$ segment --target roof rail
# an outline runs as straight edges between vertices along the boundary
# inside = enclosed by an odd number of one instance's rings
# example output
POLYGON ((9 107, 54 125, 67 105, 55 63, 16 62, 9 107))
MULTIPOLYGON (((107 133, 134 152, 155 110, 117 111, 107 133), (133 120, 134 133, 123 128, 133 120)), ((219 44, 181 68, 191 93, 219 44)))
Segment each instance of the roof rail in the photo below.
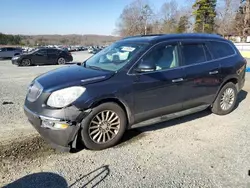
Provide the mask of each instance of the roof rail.
POLYGON ((157 36, 162 36, 166 34, 149 34, 147 35, 138 35, 130 36, 122 38, 122 39, 126 39, 138 37, 144 37, 157 36))

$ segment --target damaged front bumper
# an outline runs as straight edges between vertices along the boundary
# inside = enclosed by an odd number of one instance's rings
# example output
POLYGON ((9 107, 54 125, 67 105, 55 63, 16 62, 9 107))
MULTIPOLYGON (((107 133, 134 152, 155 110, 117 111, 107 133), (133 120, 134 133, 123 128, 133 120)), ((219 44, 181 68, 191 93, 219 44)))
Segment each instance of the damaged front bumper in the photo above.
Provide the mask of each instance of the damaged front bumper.
POLYGON ((63 151, 69 152, 71 148, 75 148, 76 146, 76 141, 79 129, 80 129, 82 119, 86 117, 91 111, 92 110, 81 111, 77 110, 74 115, 73 117, 65 119, 65 109, 62 109, 60 118, 60 113, 57 113, 57 117, 56 118, 52 117, 50 117, 38 114, 31 110, 26 106, 24 106, 24 111, 29 121, 44 139, 47 142, 54 148, 63 151))

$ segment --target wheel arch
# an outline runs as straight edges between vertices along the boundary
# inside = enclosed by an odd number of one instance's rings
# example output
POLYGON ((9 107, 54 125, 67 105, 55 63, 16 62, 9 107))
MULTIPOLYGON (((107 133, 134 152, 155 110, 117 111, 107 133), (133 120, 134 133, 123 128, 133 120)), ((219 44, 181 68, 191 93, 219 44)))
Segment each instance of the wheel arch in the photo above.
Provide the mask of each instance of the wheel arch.
POLYGON ((226 79, 225 80, 221 85, 219 91, 221 90, 224 85, 230 82, 234 83, 236 85, 237 91, 239 91, 238 80, 238 78, 236 77, 229 77, 226 79))
POLYGON ((126 102, 123 101, 119 99, 114 97, 109 97, 111 98, 104 98, 94 102, 89 106, 92 108, 93 108, 101 104, 111 102, 115 103, 121 107, 124 111, 126 116, 126 118, 128 122, 128 127, 127 127, 128 129, 133 122, 134 122, 134 117, 133 119, 132 113, 130 109, 126 103, 126 102))
POLYGON ((238 78, 236 76, 232 76, 227 78, 222 83, 219 88, 215 96, 212 104, 213 104, 222 88, 228 83, 231 82, 235 84, 236 86, 237 91, 239 91, 238 78))

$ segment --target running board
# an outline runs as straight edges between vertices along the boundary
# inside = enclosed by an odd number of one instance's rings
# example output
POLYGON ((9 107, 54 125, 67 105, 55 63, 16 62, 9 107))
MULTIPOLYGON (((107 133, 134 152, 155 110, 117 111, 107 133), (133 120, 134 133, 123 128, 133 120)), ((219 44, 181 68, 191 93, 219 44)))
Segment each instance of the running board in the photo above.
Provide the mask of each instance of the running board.
POLYGON ((178 112, 170 114, 169 114, 155 118, 151 119, 135 124, 131 126, 131 129, 136 128, 138 128, 151 125, 158 123, 167 121, 180 117, 192 114, 198 112, 202 111, 209 107, 211 105, 203 105, 196 107, 185 110, 178 112))

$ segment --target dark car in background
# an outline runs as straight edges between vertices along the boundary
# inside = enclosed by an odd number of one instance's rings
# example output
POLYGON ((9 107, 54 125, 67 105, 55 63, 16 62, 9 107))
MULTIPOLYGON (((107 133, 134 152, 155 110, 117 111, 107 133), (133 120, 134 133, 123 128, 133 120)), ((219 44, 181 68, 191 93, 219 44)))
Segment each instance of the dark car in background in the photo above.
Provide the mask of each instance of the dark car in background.
POLYGON ((21 48, 7 47, 3 47, 1 48, 0 49, 0 58, 11 58, 18 55, 22 54, 22 50, 21 48))
POLYGON ((57 64, 61 65, 66 63, 69 62, 73 61, 73 58, 70 52, 63 50, 55 48, 37 48, 39 49, 34 49, 34 50, 28 53, 24 53, 20 55, 16 56, 12 58, 12 64, 14 64, 20 66, 42 65, 53 65, 57 64))
POLYGON ((81 140, 87 148, 96 150, 108 148, 118 143, 127 129, 143 126, 207 109, 218 115, 226 115, 233 111, 236 106, 237 97, 245 82, 246 61, 241 55, 233 43, 217 35, 203 34, 174 34, 168 35, 135 36, 123 39, 104 49, 81 64, 64 67, 42 75, 33 80, 29 88, 25 102, 24 109, 29 120, 42 136, 55 147, 65 150, 76 147, 77 140, 81 140))

